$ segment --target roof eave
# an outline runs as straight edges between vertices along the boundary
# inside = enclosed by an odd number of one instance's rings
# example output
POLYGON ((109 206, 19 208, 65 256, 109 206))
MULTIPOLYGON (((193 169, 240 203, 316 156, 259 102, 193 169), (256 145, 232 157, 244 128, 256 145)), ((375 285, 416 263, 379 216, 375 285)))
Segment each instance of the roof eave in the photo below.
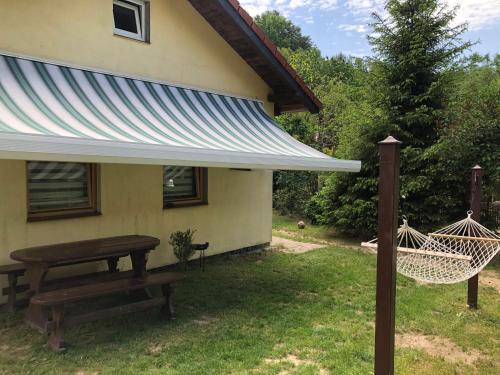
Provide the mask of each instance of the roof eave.
MULTIPOLYGON (((275 101, 275 112, 279 113, 283 112, 300 111, 304 109, 316 114, 321 110, 322 106, 321 102, 289 64, 285 58, 273 43, 253 20, 251 16, 244 10, 236 0, 212 0, 211 6, 215 5, 224 12, 245 36, 247 40, 251 42, 253 46, 263 58, 273 69, 287 88, 286 96, 280 97, 280 93, 276 92, 276 88, 271 86, 274 91, 275 101)), ((227 40, 218 28, 218 24, 213 23, 210 15, 203 12, 206 3, 195 0, 189 0, 193 6, 231 46, 231 41, 227 40)), ((245 56, 241 57, 246 60, 245 56)), ((235 49, 240 55, 239 51, 235 49)))

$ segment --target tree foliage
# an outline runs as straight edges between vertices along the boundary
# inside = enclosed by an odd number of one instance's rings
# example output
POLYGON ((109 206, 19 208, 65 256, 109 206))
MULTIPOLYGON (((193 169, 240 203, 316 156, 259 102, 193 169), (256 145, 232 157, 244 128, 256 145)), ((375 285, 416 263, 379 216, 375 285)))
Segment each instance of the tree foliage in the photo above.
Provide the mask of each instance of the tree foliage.
MULTIPOLYGON (((469 207, 469 183, 471 172, 470 167, 478 164, 484 169, 485 173, 483 180, 483 202, 500 200, 500 54, 491 60, 488 56, 474 55, 464 61, 465 66, 454 74, 455 87, 450 91, 445 116, 446 125, 442 128, 438 142, 427 150, 427 157, 433 161, 427 170, 433 181, 438 181, 433 188, 434 196, 438 199, 439 209, 447 211, 447 217, 458 217, 469 207)), ((487 213, 483 210, 483 220, 486 225, 494 225, 487 213)))
POLYGON ((443 2, 434 0, 389 0, 386 7, 389 16, 385 19, 376 13, 372 14, 375 21, 372 25, 375 35, 368 38, 377 56, 377 62, 380 66, 385 81, 389 120, 400 129, 399 134, 400 139, 406 146, 427 147, 436 142, 438 126, 442 121, 439 111, 444 108, 444 91, 446 87, 446 72, 465 49, 471 46, 471 42, 462 42, 461 36, 466 30, 466 24, 450 26, 456 14, 454 9, 449 10, 443 2))
POLYGON ((366 234, 375 232, 376 221, 378 168, 377 142, 391 133, 403 142, 401 152, 401 209, 418 227, 430 227, 450 220, 452 216, 450 212, 442 209, 441 205, 450 192, 443 191, 445 196, 436 196, 435 186, 440 185, 441 176, 431 172, 439 159, 431 155, 432 147, 439 141, 439 132, 445 124, 446 91, 451 89, 450 76, 461 53, 472 44, 461 40, 460 36, 466 29, 466 25, 450 26, 456 10, 447 8, 438 0, 409 0, 405 1, 389 0, 386 6, 387 18, 374 13, 374 36, 368 38, 376 53, 372 74, 378 82, 371 90, 373 96, 372 105, 382 110, 381 116, 373 117, 367 128, 345 129, 351 133, 357 133, 359 146, 366 148, 367 152, 356 150, 352 153, 343 153, 343 157, 360 159, 364 165, 359 175, 333 175, 322 194, 327 202, 323 220, 348 233, 366 234))
POLYGON ((361 173, 278 172, 274 179, 274 206, 283 213, 307 216, 314 221, 331 225, 340 231, 359 236, 370 236, 375 233, 378 189, 378 142, 390 134, 402 140, 400 210, 418 227, 424 229, 446 224, 463 216, 469 205, 470 168, 479 162, 485 169, 485 199, 499 199, 500 179, 500 101, 499 57, 474 55, 464 58, 462 53, 472 45, 460 39, 467 25, 454 25, 455 9, 448 9, 441 0, 390 0, 386 3, 387 18, 374 13, 370 42, 376 55, 369 59, 357 59, 345 56, 324 57, 318 48, 309 43, 301 45, 290 40, 299 40, 300 29, 282 26, 287 20, 275 12, 265 17, 265 31, 273 30, 272 37, 292 65, 325 105, 319 114, 285 114, 276 118, 282 127, 298 140, 335 157, 362 161, 361 173))
POLYGON ((283 16, 277 11, 268 11, 256 16, 254 20, 256 23, 279 48, 288 48, 292 50, 305 49, 309 49, 313 47, 313 44, 310 37, 303 35, 300 28, 292 23, 292 22, 283 16))

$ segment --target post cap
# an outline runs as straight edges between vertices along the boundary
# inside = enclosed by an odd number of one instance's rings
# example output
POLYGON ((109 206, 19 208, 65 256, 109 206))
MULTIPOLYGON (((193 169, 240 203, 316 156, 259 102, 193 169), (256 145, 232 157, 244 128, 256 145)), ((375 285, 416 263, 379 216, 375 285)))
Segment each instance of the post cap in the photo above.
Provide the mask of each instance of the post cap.
POLYGON ((477 164, 471 169, 476 170, 482 170, 483 168, 479 165, 477 164))
POLYGON ((386 137, 388 138, 383 139, 385 140, 379 142, 379 144, 399 144, 403 143, 399 141, 395 138, 391 136, 386 137))

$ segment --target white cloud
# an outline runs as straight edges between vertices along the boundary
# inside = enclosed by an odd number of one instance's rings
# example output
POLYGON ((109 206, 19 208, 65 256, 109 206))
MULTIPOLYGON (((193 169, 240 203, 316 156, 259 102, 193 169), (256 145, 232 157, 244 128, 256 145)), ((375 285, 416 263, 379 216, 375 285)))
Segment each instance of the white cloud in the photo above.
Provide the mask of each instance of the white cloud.
MULTIPOLYGON (((500 0, 445 0, 449 7, 459 6, 455 22, 456 24, 468 22, 470 30, 479 30, 492 25, 500 21, 500 0)), ((365 17, 375 11, 384 14, 384 8, 385 0, 345 0, 345 6, 353 16, 365 17)))
POLYGON ((366 33, 368 30, 369 29, 367 25, 363 24, 340 24, 338 27, 338 29, 344 31, 349 32, 366 33))
POLYGON ((361 58, 370 55, 370 53, 368 50, 361 48, 357 48, 359 49, 348 50, 343 52, 344 55, 355 57, 359 57, 361 58))
POLYGON ((276 5, 281 6, 276 2, 271 1, 273 0, 240 0, 240 3, 245 10, 252 16, 254 16, 268 10, 277 9, 273 6, 276 5))
POLYGON ((337 0, 321 0, 314 3, 317 3, 318 7, 323 10, 332 10, 337 8, 337 0))
POLYGON ((461 23, 468 22, 470 30, 479 30, 494 24, 500 22, 500 0, 447 0, 448 4, 451 6, 459 5, 460 7, 457 12, 457 16, 455 20, 456 23, 461 23))
MULTIPOLYGON (((471 30, 478 30, 496 23, 500 21, 500 0, 443 0, 451 7, 460 6, 457 14, 456 23, 468 22, 471 30)), ((338 8, 339 4, 339 0, 240 0, 241 5, 253 16, 268 10, 277 10, 287 16, 296 11, 305 10, 309 11, 318 10, 329 11, 338 8)), ((386 0, 344 0, 342 5, 347 9, 349 15, 354 18, 358 24, 362 19, 364 23, 369 22, 366 17, 375 11, 384 14, 384 7, 386 0)))
POLYGON ((308 17, 304 17, 304 22, 308 24, 313 24, 314 22, 314 18, 311 16, 306 16, 308 17))
POLYGON ((385 0, 345 0, 345 6, 350 10, 352 14, 357 15, 362 15, 366 16, 366 14, 370 14, 375 11, 380 13, 384 8, 385 0))
POLYGON ((240 0, 240 3, 246 11, 250 13, 250 15, 254 16, 268 10, 277 10, 286 16, 290 15, 291 12, 298 10, 305 10, 310 11, 319 9, 320 10, 329 11, 335 9, 337 6, 338 0, 240 0))

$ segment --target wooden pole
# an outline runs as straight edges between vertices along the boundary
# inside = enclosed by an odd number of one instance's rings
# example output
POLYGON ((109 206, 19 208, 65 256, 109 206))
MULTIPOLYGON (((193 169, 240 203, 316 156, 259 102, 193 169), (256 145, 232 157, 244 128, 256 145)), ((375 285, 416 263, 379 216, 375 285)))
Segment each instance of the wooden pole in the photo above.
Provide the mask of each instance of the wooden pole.
MULTIPOLYGON (((483 169, 478 164, 472 168, 471 189, 471 199, 470 208, 473 212, 471 218, 476 221, 480 223, 481 207, 481 193, 482 177, 483 169)), ((478 309, 478 285, 479 273, 468 280, 467 304, 469 308, 474 309, 478 309)))
POLYGON ((390 136, 383 141, 379 143, 380 158, 379 175, 378 231, 377 270, 376 301, 375 346, 375 375, 390 375, 394 374, 395 315, 396 283, 397 214, 399 199, 399 152, 401 142, 390 136))

